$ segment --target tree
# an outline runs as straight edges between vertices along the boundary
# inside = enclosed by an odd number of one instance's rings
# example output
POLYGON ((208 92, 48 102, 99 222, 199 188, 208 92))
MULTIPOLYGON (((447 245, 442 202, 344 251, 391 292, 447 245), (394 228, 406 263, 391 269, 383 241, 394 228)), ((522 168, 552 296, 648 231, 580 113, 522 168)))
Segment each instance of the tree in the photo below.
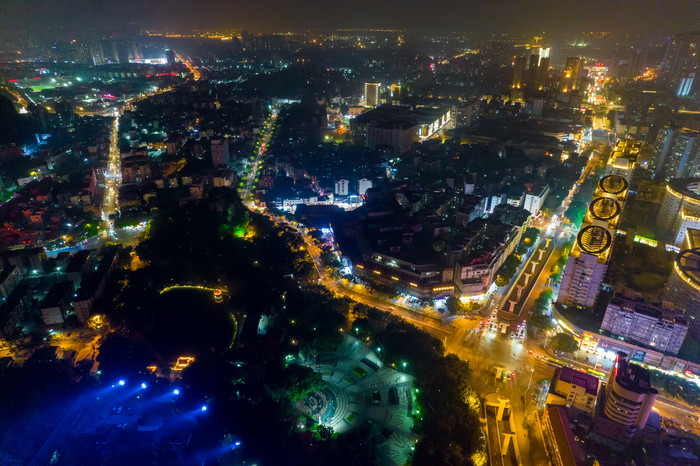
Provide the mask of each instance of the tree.
POLYGON ((524 231, 522 237, 523 242, 527 247, 535 243, 539 237, 540 233, 539 229, 531 227, 524 231))
POLYGON ((561 332, 563 333, 558 333, 551 339, 550 344, 551 348, 557 351, 568 353, 574 353, 579 347, 577 342, 574 337, 568 334, 561 332))
POLYGON ((503 286, 507 284, 512 278, 521 262, 521 261, 515 254, 511 254, 506 258, 504 262, 501 266, 498 271, 498 276, 496 282, 497 286, 503 286))
POLYGON ((464 311, 463 306, 460 300, 453 296, 449 296, 446 300, 445 304, 448 311, 451 315, 462 315, 464 311))
POLYGON ((553 294, 552 289, 548 288, 543 290, 540 294, 536 299, 533 306, 533 314, 544 314, 552 298, 553 294))
POLYGON ((553 324, 550 317, 543 314, 535 314, 529 319, 529 324, 535 327, 545 330, 550 330, 554 328, 553 324))

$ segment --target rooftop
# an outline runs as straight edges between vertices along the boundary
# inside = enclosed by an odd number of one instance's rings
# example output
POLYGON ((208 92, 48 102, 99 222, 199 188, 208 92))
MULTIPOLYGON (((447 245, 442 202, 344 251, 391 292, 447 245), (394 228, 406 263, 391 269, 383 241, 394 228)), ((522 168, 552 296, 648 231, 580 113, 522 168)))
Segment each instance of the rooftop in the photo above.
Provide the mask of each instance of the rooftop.
POLYGON ((658 393, 651 385, 650 378, 650 374, 648 370, 636 364, 632 364, 627 360, 625 352, 618 352, 616 363, 615 376, 615 380, 619 385, 628 390, 641 394, 649 393, 654 394, 658 393))
POLYGON ((551 425, 558 452, 564 465, 580 466, 584 464, 582 459, 572 431, 569 422, 565 409, 563 407, 555 405, 547 405, 546 410, 546 414, 551 425))
POLYGON ((574 385, 585 388, 586 393, 594 396, 597 395, 599 383, 599 379, 595 376, 567 367, 556 368, 553 378, 551 386, 555 387, 558 380, 574 385))

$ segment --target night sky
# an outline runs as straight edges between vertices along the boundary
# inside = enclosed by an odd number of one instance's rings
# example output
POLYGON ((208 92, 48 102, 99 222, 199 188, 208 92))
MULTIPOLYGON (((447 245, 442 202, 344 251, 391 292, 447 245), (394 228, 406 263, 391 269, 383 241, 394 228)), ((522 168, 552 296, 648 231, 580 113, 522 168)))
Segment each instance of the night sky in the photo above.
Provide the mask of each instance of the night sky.
POLYGON ((253 31, 267 31, 343 28, 405 28, 425 32, 466 31, 478 34, 509 32, 535 33, 545 31, 552 34, 575 33, 586 30, 649 33, 668 33, 683 32, 700 29, 700 0, 548 0, 530 1, 409 0, 140 0, 2 0, 0 4, 0 29, 4 35, 62 25, 73 30, 112 28, 124 31, 130 28, 154 28, 186 31, 192 28, 243 28, 253 31))

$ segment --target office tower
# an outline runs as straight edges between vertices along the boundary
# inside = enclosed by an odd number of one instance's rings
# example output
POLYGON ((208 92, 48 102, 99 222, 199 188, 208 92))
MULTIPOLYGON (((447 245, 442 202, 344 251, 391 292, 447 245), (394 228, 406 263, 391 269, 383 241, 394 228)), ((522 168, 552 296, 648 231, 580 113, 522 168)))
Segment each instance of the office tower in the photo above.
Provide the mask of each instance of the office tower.
POLYGON ((630 443, 645 427, 655 401, 659 392, 651 386, 649 371, 641 366, 628 362, 625 352, 618 352, 617 357, 609 375, 606 385, 600 392, 597 403, 593 429, 594 433, 618 443, 625 445, 630 443))
POLYGON ((675 139, 676 130, 667 126, 666 128, 660 129, 655 140, 652 150, 652 165, 656 176, 660 175, 663 170, 666 158, 675 139))
POLYGON ((100 42, 97 42, 89 44, 89 50, 90 60, 93 65, 104 65, 107 61, 104 53, 103 44, 100 42))
MULTIPOLYGON (((660 70, 660 77, 670 84, 674 90, 679 89, 679 85, 683 79, 697 75, 700 63, 700 31, 695 31, 690 33, 679 34, 670 39, 660 70)), ((697 87, 697 82, 695 82, 695 87, 697 87)))
POLYGON ((537 76, 536 87, 539 91, 546 85, 549 71, 550 55, 550 48, 539 48, 539 59, 537 76))
POLYGON ((578 87, 578 79, 580 71, 580 64, 581 60, 580 57, 568 57, 566 63, 560 85, 560 92, 567 93, 576 90, 578 87))
POLYGON ((673 304, 674 312, 683 313, 689 323, 691 334, 696 338, 700 337, 700 230, 694 229, 688 229, 680 251, 676 258, 663 298, 664 300, 673 304))
POLYGON ((522 56, 523 57, 517 57, 514 62, 513 73, 513 77, 511 87, 513 89, 519 89, 523 88, 525 84, 526 70, 527 61, 526 57, 522 56))
POLYGON ((681 316, 669 310, 646 304, 642 298, 632 300, 616 294, 608 305, 601 325, 601 329, 625 340, 662 352, 677 355, 688 332, 688 324, 681 316))
POLYGON ((668 180, 672 178, 700 176, 700 132, 684 128, 664 128, 659 131, 652 150, 652 158, 656 175, 661 176, 668 180))
POLYGON ((599 182, 567 261, 557 302, 568 306, 592 308, 598 296, 612 250, 612 246, 628 191, 628 183, 623 177, 616 175, 610 175, 602 178, 599 182))
POLYGON ((690 73, 688 76, 681 78, 680 82, 677 89, 676 94, 679 97, 686 97, 690 95, 691 91, 695 78, 695 73, 690 73))
POLYGON ((174 50, 170 49, 166 49, 165 52, 166 59, 168 64, 172 64, 176 62, 176 56, 174 50))
POLYGON ((527 61, 526 57, 517 57, 514 62, 513 67, 513 75, 510 94, 510 100, 514 102, 524 102, 524 93, 527 61))
POLYGON ((379 106, 380 92, 380 83, 365 83, 364 88, 364 93, 365 107, 373 108, 379 106))
POLYGON ((530 55, 528 66, 527 79, 527 86, 531 88, 536 88, 536 84, 538 79, 538 72, 539 68, 540 56, 536 53, 530 55))

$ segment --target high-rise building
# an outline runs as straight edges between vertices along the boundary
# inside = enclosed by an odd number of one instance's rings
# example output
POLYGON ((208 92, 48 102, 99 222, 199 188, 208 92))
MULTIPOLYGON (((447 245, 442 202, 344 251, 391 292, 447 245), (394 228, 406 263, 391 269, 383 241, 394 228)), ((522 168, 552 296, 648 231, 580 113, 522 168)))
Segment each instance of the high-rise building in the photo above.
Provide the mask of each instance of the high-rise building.
POLYGON ((680 82, 677 89, 676 94, 679 97, 687 97, 690 95, 695 79, 695 73, 690 73, 688 76, 681 78, 680 82))
POLYGON ((450 114, 452 119, 451 126, 454 128, 462 126, 471 126, 471 124, 479 118, 479 101, 473 101, 471 102, 462 102, 457 106, 453 107, 450 114))
POLYGON ((176 56, 174 50, 170 49, 166 49, 165 52, 166 59, 168 64, 172 64, 176 62, 176 56))
POLYGON ((591 308, 597 299, 607 268, 612 246, 621 217, 622 210, 627 197, 628 189, 628 183, 623 177, 616 175, 610 175, 602 178, 599 182, 577 237, 566 264, 558 298, 558 302, 567 306, 591 308))
POLYGON ((539 57, 537 79, 536 84, 536 88, 540 90, 546 85, 549 72, 550 56, 550 48, 539 48, 539 57))
POLYGON ((681 249, 674 262, 672 271, 663 295, 664 301, 672 303, 674 308, 674 312, 683 313, 689 324, 689 329, 692 335, 696 338, 700 337, 700 230, 688 229, 681 249))
POLYGON ((668 182, 656 221, 657 225, 666 238, 674 239, 676 246, 680 246, 686 237, 686 231, 690 228, 696 228, 699 220, 700 222, 700 178, 689 178, 687 179, 673 179, 668 182))
MULTIPOLYGON (((660 70, 660 77, 670 84, 674 90, 680 90, 679 86, 683 79, 695 77, 700 70, 700 31, 696 31, 689 33, 679 34, 670 39, 660 70)), ((695 83, 691 81, 688 93, 697 88, 697 83, 695 79, 695 83)))
POLYGON ((529 59, 527 77, 527 86, 536 89, 536 85, 538 78, 540 58, 539 54, 534 53, 530 55, 529 59))
POLYGON ((365 107, 373 108, 379 106, 380 102, 380 83, 364 83, 364 95, 365 107))
POLYGON ((564 93, 572 92, 578 88, 578 83, 581 59, 580 57, 567 57, 566 64, 563 73, 560 85, 560 91, 564 93))
POLYGON ((230 155, 229 140, 225 138, 226 139, 219 139, 211 140, 211 151, 212 163, 214 168, 225 167, 230 166, 230 155))
POLYGON ((626 340, 662 352, 677 355, 688 332, 688 324, 680 315, 659 307, 646 304, 643 299, 632 300, 616 294, 608 305, 600 328, 626 340))
POLYGON ((691 177, 700 176, 700 132, 684 128, 680 129, 675 129, 665 128, 664 130, 660 130, 655 148, 659 147, 659 152, 651 155, 655 156, 656 172, 664 176, 665 179, 685 177, 691 177))
POLYGON ((358 180, 358 194, 361 196, 365 195, 366 191, 374 186, 371 180, 364 178, 362 178, 358 180))
POLYGON ((336 181, 334 185, 334 194, 337 196, 348 196, 349 191, 348 189, 349 185, 349 181, 345 179, 341 179, 337 181, 336 181))
POLYGON ((527 61, 526 57, 522 56, 523 57, 517 57, 514 62, 513 73, 513 77, 512 81, 511 88, 516 89, 520 89, 525 86, 526 70, 527 61))
POLYGON ((594 433, 620 444, 629 444, 644 428, 651 413, 655 401, 659 392, 651 386, 649 371, 641 366, 628 362, 625 352, 618 352, 617 357, 609 375, 607 382, 598 397, 593 428, 594 433))
POLYGON ((543 184, 541 185, 537 185, 527 189, 524 195, 522 207, 535 217, 538 214, 545 200, 549 193, 549 184, 543 184))

